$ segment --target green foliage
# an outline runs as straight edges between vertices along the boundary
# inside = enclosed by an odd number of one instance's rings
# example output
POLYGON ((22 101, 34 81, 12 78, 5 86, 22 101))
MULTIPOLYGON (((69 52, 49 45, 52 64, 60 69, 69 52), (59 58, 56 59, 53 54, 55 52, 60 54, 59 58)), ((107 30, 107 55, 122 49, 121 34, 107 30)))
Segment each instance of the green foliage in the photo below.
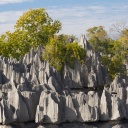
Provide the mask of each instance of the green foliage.
POLYGON ((24 43, 22 39, 26 36, 27 36, 26 33, 24 33, 17 31, 12 32, 14 33, 8 32, 5 33, 7 34, 3 34, 0 39, 1 39, 1 43, 3 44, 3 48, 2 46, 1 51, 0 55, 1 54, 6 57, 12 57, 18 59, 19 59, 19 57, 24 55, 25 53, 29 52, 30 48, 31 48, 31 44, 28 42, 24 40, 24 43))
POLYGON ((36 10, 31 9, 27 12, 26 12, 18 19, 16 24, 15 27, 16 31, 18 29, 20 31, 26 32, 27 36, 25 39, 27 39, 25 40, 32 44, 32 46, 36 47, 40 45, 44 45, 48 42, 49 38, 54 36, 54 34, 56 34, 61 28, 61 24, 60 22, 56 20, 53 23, 53 21, 49 16, 47 12, 46 12, 44 8, 39 8, 41 9, 34 9, 36 10))
POLYGON ((75 35, 69 35, 61 34, 57 36, 57 39, 61 42, 66 43, 70 41, 72 41, 73 42, 78 40, 77 37, 73 36, 75 35))
POLYGON ((65 56, 65 60, 66 64, 68 64, 72 69, 74 64, 74 63, 76 60, 76 59, 80 61, 82 63, 84 63, 85 59, 85 49, 84 49, 81 47, 76 43, 68 43, 64 46, 66 47, 65 50, 66 48, 65 56))
POLYGON ((71 68, 73 68, 73 64, 75 60, 79 60, 82 63, 84 63, 85 57, 85 49, 81 48, 77 43, 63 43, 63 40, 61 43, 60 39, 51 39, 50 43, 45 47, 45 53, 43 54, 43 58, 44 60, 48 60, 52 66, 54 66, 58 71, 62 71, 64 67, 64 64, 68 64, 71 68))
POLYGON ((108 38, 107 37, 107 32, 105 31, 103 26, 99 26, 97 27, 90 28, 87 30, 87 34, 86 35, 89 39, 90 44, 92 45, 93 49, 99 51, 99 52, 103 52, 105 50, 103 46, 103 45, 107 45, 107 43, 106 43, 108 38))
POLYGON ((124 32, 124 30, 120 33, 122 33, 118 39, 119 40, 115 40, 111 39, 107 36, 107 32, 104 30, 102 26, 97 26, 99 27, 94 27, 87 30, 87 35, 89 39, 89 41, 92 46, 94 50, 96 50, 102 54, 101 58, 102 64, 106 66, 108 70, 109 74, 112 80, 115 76, 118 72, 119 73, 123 76, 126 75, 126 71, 123 68, 123 66, 124 62, 128 62, 127 53, 128 55, 128 40, 126 34, 127 36, 127 30, 126 28, 124 32))
MULTIPOLYGON (((58 71, 62 71, 64 67, 64 64, 68 64, 73 69, 74 61, 78 60, 82 63, 84 63, 85 57, 85 50, 82 48, 76 43, 72 43, 68 40, 70 39, 77 40, 77 38, 73 35, 66 35, 62 34, 57 36, 57 34, 61 28, 61 23, 57 20, 53 21, 43 7, 39 9, 31 9, 27 12, 24 13, 17 21, 14 28, 14 32, 9 32, 9 31, 4 34, 3 33, 0 37, 0 55, 2 55, 6 57, 12 57, 18 59, 22 56, 26 54, 32 48, 36 48, 40 45, 44 47, 45 48, 45 52, 43 56, 43 59, 49 61, 51 65, 55 67, 58 71)), ((119 32, 118 37, 114 40, 108 37, 107 31, 105 30, 103 26, 99 26, 90 28, 87 31, 87 36, 91 45, 93 49, 99 51, 102 55, 101 60, 102 58, 102 64, 104 64, 108 69, 110 75, 112 79, 114 78, 117 73, 119 73, 123 76, 124 75, 126 75, 126 71, 122 68, 124 63, 128 63, 128 28, 122 28, 120 24, 118 24, 113 26, 115 31, 119 32)))
POLYGON ((122 58, 118 55, 116 56, 111 57, 107 56, 102 56, 101 58, 103 66, 104 64, 107 68, 111 79, 114 79, 116 75, 116 74, 120 73, 120 75, 125 76, 126 74, 126 70, 123 69, 123 63, 122 58))
POLYGON ((40 45, 44 46, 49 42, 50 38, 54 37, 54 33, 55 35, 61 28, 61 23, 58 21, 57 20, 53 21, 49 16, 45 9, 41 8, 39 9, 31 9, 27 12, 24 13, 17 21, 15 27, 14 32, 7 32, 1 36, 0 41, 1 46, 0 47, 2 46, 0 53, 0 54, 5 56, 8 57, 12 56, 13 57, 19 59, 19 57, 24 55, 25 54, 32 48, 36 48, 40 45))
POLYGON ((87 37, 91 38, 90 39, 94 37, 100 40, 104 40, 106 38, 107 34, 106 29, 105 31, 103 26, 99 26, 97 27, 89 28, 87 31, 87 37))
POLYGON ((52 66, 54 66, 57 70, 61 70, 63 66, 64 62, 64 55, 65 49, 63 48, 65 48, 63 43, 60 43, 57 39, 55 42, 52 38, 50 42, 50 43, 46 45, 45 49, 45 53, 43 54, 43 58, 44 60, 48 60, 52 66))

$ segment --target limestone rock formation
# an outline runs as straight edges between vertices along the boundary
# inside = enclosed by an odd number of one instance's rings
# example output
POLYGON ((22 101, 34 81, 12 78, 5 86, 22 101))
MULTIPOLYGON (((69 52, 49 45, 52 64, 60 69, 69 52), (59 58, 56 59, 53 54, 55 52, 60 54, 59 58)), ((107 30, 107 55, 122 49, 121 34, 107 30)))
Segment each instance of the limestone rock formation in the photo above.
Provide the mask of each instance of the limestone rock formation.
POLYGON ((38 106, 38 110, 36 111, 36 115, 40 115, 39 116, 36 121, 37 123, 41 121, 45 123, 57 123, 59 120, 59 110, 58 105, 59 107, 58 102, 57 104, 53 96, 51 96, 55 94, 45 92, 44 90, 41 94, 40 99, 39 105, 38 106))
POLYGON ((106 121, 110 120, 111 114, 110 112, 111 108, 110 103, 111 105, 111 95, 107 90, 103 90, 102 95, 100 101, 100 118, 102 121, 106 121))
POLYGON ((21 123, 30 121, 34 121, 37 123, 45 124, 49 123, 54 124, 59 124, 65 122, 89 122, 104 121, 115 120, 128 119, 128 89, 127 85, 128 81, 127 79, 122 79, 118 74, 111 84, 109 78, 106 68, 102 65, 100 60, 100 56, 95 50, 94 52, 83 34, 80 40, 79 45, 86 49, 87 55, 85 59, 85 64, 80 64, 77 60, 74 64, 74 69, 72 69, 67 65, 64 66, 64 70, 61 74, 53 67, 46 61, 42 61, 41 56, 44 52, 44 51, 40 46, 36 51, 32 50, 18 61, 12 58, 6 58, 0 55, 0 123, 3 124, 21 123))

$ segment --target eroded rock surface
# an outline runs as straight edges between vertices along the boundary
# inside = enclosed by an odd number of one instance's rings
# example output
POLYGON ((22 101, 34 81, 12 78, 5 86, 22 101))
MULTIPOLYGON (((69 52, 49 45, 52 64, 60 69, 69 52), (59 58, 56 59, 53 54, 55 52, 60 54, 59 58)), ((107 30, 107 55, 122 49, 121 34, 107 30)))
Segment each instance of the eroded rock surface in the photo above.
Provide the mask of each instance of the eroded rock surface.
POLYGON ((128 81, 127 79, 122 79, 118 74, 112 83, 110 83, 106 68, 102 65, 100 59, 100 55, 92 50, 91 47, 85 37, 86 36, 81 36, 79 44, 86 50, 87 54, 85 58, 85 64, 80 64, 77 60, 74 64, 74 69, 72 69, 67 65, 65 65, 63 73, 57 72, 55 68, 49 65, 48 61, 42 61, 41 55, 44 51, 40 46, 36 51, 32 50, 18 61, 14 59, 10 58, 8 59, 0 55, 0 123, 3 124, 21 123, 30 121, 34 121, 37 123, 46 123, 59 124, 65 122, 91 122, 104 121, 115 120, 128 119, 128 89, 127 85, 128 81))

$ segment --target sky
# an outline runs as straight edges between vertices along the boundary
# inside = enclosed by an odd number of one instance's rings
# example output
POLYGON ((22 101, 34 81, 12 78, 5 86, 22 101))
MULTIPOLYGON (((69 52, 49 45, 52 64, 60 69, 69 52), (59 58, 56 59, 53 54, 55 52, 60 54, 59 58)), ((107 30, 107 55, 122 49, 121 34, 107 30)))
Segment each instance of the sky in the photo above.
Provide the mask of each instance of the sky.
POLYGON ((41 8, 45 8, 49 15, 53 20, 59 20, 62 24, 62 29, 59 33, 68 34, 72 34, 78 36, 82 35, 80 34, 85 34, 87 29, 92 27, 101 25, 104 26, 107 31, 109 31, 109 28, 114 24, 118 22, 122 22, 123 21, 128 22, 128 0, 0 0, 0 34, 4 33, 7 31, 12 31, 14 30, 14 26, 17 20, 23 13, 23 12, 28 11, 31 7, 32 9, 41 8))

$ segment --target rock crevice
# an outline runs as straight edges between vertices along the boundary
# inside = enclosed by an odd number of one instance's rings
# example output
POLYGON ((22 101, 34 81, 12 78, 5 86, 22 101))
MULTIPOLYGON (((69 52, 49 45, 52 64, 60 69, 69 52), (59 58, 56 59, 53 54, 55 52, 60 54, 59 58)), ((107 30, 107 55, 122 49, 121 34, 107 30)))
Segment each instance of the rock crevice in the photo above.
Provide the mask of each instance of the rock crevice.
POLYGON ((101 63, 100 59, 100 55, 92 50, 84 35, 83 37, 82 35, 79 44, 86 50, 87 54, 85 61, 85 64, 80 64, 77 60, 74 64, 74 69, 72 69, 66 64, 64 68, 63 74, 58 73, 55 68, 49 65, 48 61, 42 61, 41 56, 43 50, 40 46, 36 51, 32 50, 18 61, 12 58, 8 59, 0 55, 0 124, 9 124, 17 122, 19 123, 31 121, 35 121, 37 123, 48 123, 59 124, 65 122, 89 122, 104 121, 115 120, 128 119, 128 94, 127 79, 122 79, 118 74, 112 83, 110 83, 108 74, 106 69, 101 63), (111 85, 107 87, 105 85, 111 85))

